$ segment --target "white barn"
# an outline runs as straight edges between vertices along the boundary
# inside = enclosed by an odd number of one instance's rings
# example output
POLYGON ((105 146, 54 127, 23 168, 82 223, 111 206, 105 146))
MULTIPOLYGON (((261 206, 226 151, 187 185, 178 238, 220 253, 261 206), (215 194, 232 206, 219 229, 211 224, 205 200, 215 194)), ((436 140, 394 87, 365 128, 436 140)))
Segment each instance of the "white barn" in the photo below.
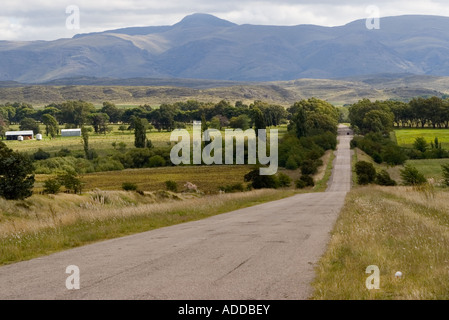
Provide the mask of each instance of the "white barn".
POLYGON ((81 129, 61 129, 61 135, 62 137, 66 137, 81 136, 81 129))

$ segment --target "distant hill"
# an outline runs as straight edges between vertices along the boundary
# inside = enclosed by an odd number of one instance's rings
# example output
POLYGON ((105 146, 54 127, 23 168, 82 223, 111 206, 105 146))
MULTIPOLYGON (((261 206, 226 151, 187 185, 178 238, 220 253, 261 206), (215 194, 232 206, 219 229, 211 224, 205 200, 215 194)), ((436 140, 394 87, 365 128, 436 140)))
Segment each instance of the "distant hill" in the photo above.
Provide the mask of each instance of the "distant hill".
POLYGON ((248 103, 258 100, 289 106, 296 101, 313 97, 323 99, 337 105, 351 104, 365 98, 373 100, 384 100, 393 99, 406 101, 418 96, 431 96, 446 97, 449 93, 449 77, 426 76, 407 74, 379 74, 337 79, 300 79, 289 81, 261 82, 257 83, 245 82, 196 80, 186 79, 150 79, 140 78, 126 79, 92 78, 83 77, 77 78, 67 78, 38 85, 30 85, 13 82, 0 82, 0 103, 11 102, 27 102, 40 106, 55 102, 62 102, 68 100, 84 100, 100 105, 105 101, 110 101, 117 104, 128 105, 147 104, 156 105, 194 99, 205 102, 217 102, 223 99, 234 102, 239 100, 248 103))
MULTIPOLYGON (((323 27, 310 25, 282 26, 238 25, 207 14, 194 14, 171 26, 135 27, 88 34, 81 34, 69 39, 24 42, 0 41, 0 81, 15 81, 25 83, 41 83, 58 79, 78 77, 123 79, 156 78, 161 80, 174 78, 237 81, 289 81, 302 78, 324 79, 353 77, 370 74, 391 73, 439 76, 449 76, 449 18, 436 16, 402 16, 381 18, 381 30, 368 30, 363 19, 338 27, 323 27)), ((13 88, 15 83, 9 82, 13 88)))

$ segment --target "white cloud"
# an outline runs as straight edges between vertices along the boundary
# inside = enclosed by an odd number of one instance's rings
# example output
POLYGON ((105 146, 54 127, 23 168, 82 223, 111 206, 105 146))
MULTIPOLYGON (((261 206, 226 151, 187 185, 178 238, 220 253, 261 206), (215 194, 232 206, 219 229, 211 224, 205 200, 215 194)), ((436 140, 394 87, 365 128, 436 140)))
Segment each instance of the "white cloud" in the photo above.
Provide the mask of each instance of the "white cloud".
POLYGON ((46 0, 2 0, 0 7, 0 40, 49 40, 65 37, 71 37, 77 32, 85 33, 132 26, 171 25, 179 21, 185 16, 196 12, 209 13, 230 21, 240 24, 286 25, 313 24, 327 26, 342 25, 357 19, 363 19, 367 17, 365 10, 369 5, 375 5, 379 7, 381 16, 391 16, 407 14, 424 14, 449 16, 449 8, 444 0, 427 0, 415 1, 395 0, 391 1, 383 0, 377 1, 353 0, 339 1, 337 5, 335 0, 280 0, 275 2, 266 0, 232 0, 228 1, 212 0, 125 0, 66 0, 62 1, 46 0), (65 23, 67 16, 64 9, 70 5, 77 5, 80 9, 80 30, 67 30, 65 23))

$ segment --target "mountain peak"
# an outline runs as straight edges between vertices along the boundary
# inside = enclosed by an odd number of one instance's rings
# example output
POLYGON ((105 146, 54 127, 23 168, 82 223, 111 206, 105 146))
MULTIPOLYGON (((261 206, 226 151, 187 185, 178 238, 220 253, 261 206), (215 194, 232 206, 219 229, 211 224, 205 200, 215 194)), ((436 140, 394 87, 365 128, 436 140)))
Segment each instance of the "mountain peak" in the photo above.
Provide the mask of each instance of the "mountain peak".
POLYGON ((191 27, 202 27, 206 26, 223 27, 228 27, 235 26, 236 24, 209 14, 199 13, 194 13, 196 14, 189 15, 184 18, 174 26, 191 27))

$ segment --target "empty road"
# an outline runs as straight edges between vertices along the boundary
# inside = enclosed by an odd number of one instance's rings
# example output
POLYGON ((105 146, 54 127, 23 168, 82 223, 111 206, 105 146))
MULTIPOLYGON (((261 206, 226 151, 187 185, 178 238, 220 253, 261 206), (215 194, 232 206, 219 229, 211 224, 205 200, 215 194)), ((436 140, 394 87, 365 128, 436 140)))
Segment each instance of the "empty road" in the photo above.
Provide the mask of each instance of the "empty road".
POLYGON ((351 160, 349 144, 351 136, 346 134, 348 128, 340 127, 339 132, 339 143, 330 184, 326 192, 295 195, 289 198, 215 216, 199 221, 191 222, 76 248, 44 257, 0 267, 0 299, 222 299, 293 299, 297 300, 309 298, 312 292, 310 284, 314 277, 314 266, 325 250, 331 231, 351 184, 351 160), (70 290, 66 289, 66 268, 71 265, 78 266, 80 273, 80 290, 70 290))

